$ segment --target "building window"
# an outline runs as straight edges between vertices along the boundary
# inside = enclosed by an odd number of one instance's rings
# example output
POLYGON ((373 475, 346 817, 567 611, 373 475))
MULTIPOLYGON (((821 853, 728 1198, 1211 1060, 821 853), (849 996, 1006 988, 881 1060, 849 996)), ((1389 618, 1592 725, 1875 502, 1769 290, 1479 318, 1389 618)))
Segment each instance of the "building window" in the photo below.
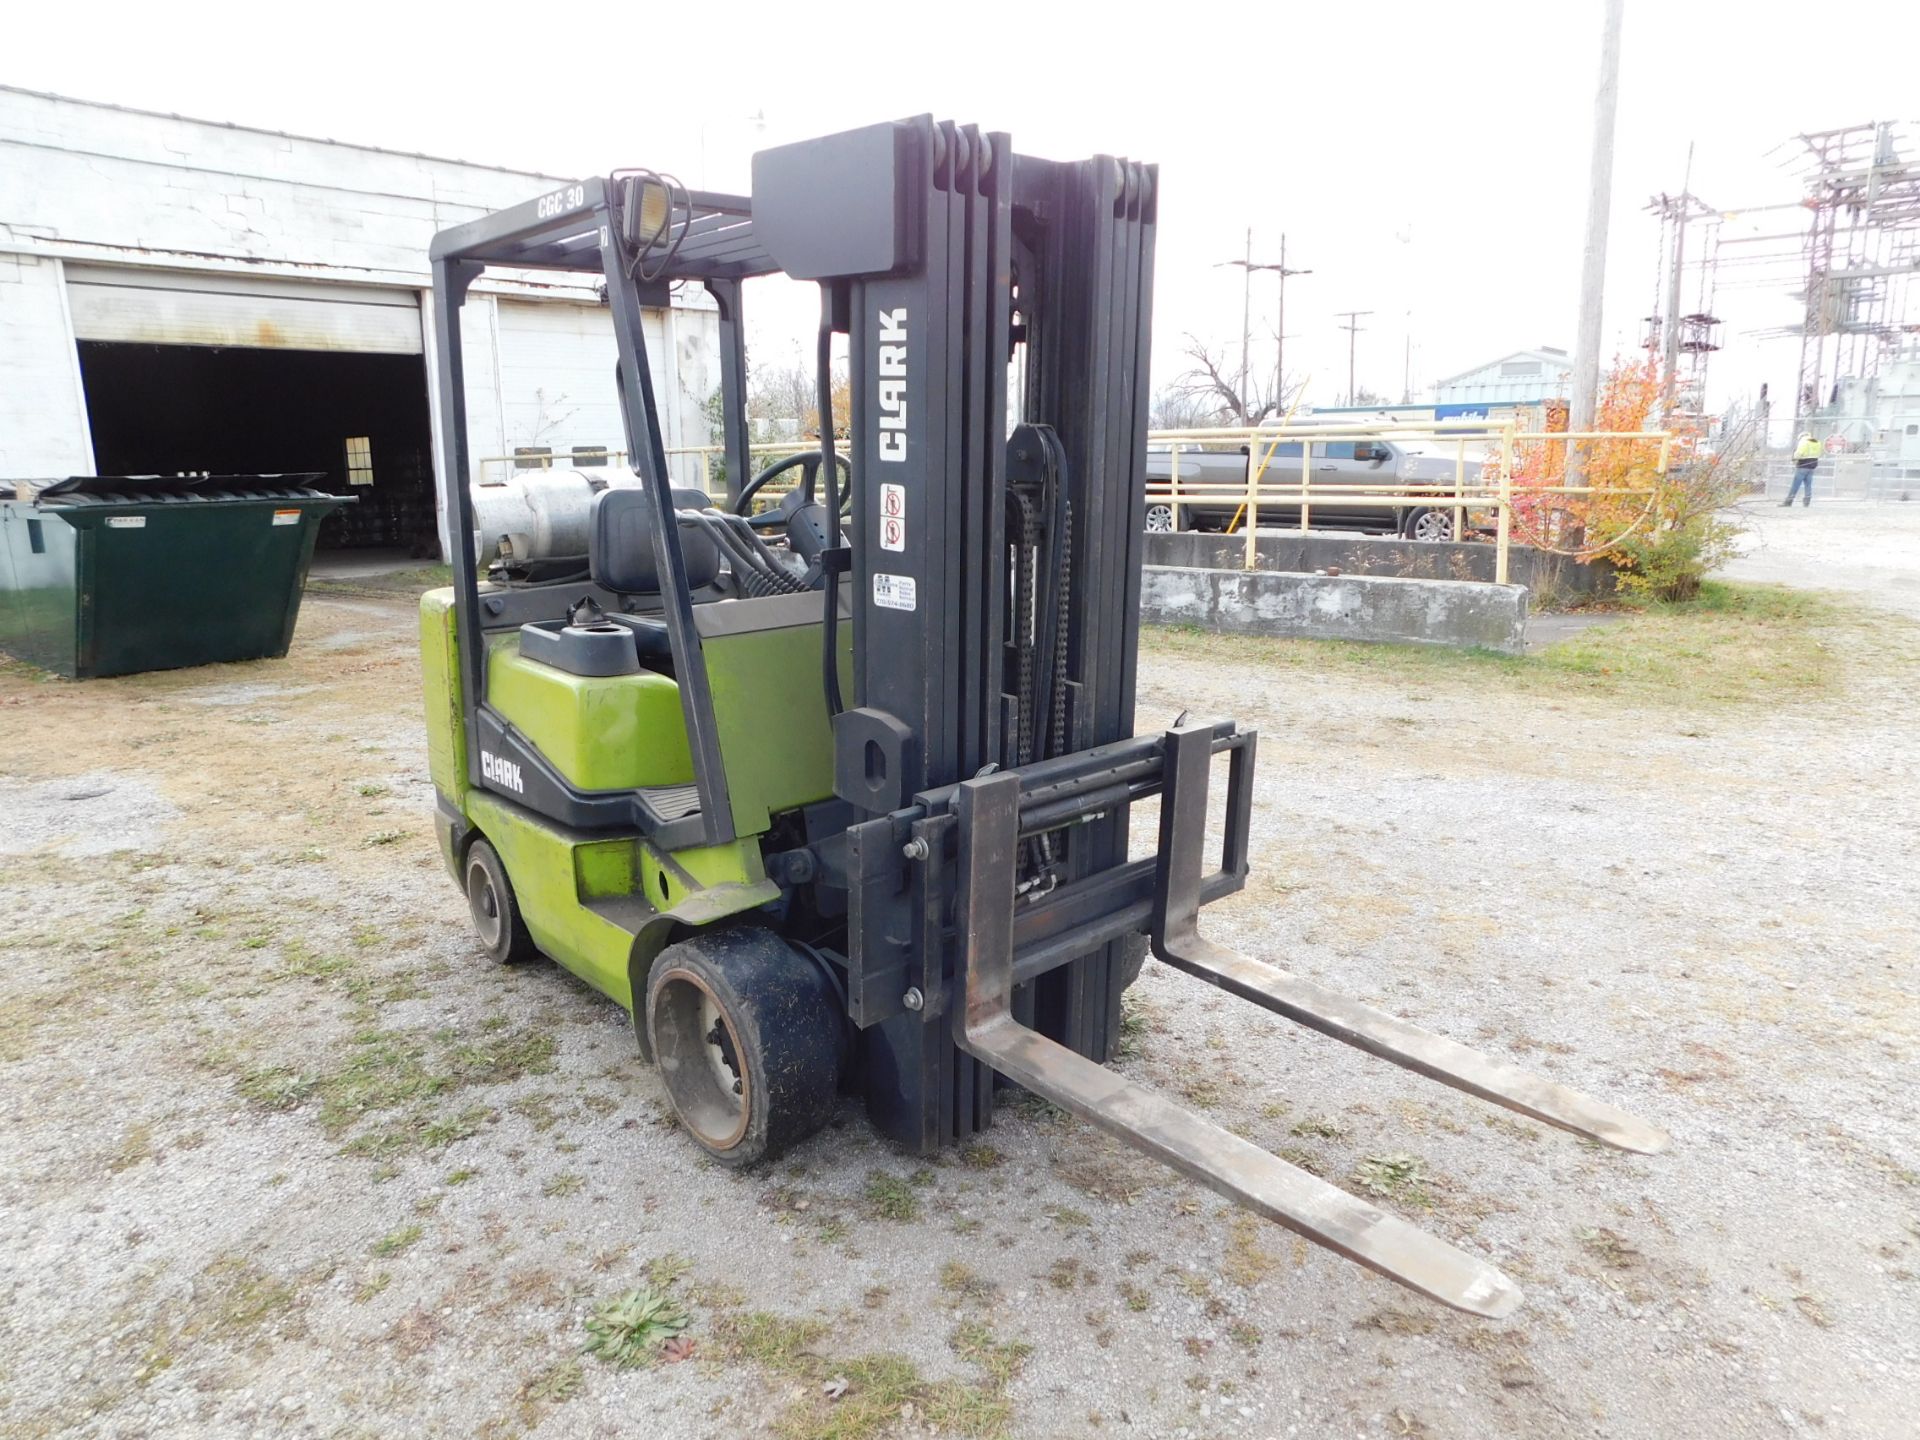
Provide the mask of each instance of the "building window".
POLYGON ((603 467, 608 464, 609 452, 606 446, 574 446, 572 452, 572 462, 577 467, 603 467))
POLYGON ((551 469, 552 459, 552 447, 542 446, 520 446, 513 449, 517 469, 551 469))
POLYGON ((350 484, 357 486, 371 486, 374 482, 370 451, 370 437, 349 437, 345 442, 348 477, 350 484))
POLYGON ((1502 377, 1536 377, 1542 374, 1542 364, 1537 361, 1509 361, 1501 363, 1500 372, 1502 377))

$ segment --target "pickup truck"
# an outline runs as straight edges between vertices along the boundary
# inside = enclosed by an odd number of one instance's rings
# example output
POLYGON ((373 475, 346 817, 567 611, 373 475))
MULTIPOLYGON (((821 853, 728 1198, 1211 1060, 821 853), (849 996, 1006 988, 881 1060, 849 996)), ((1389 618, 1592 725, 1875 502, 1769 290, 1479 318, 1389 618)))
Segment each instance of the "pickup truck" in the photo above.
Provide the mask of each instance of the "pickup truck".
MULTIPOLYGON (((1309 521, 1312 528, 1398 534, 1414 540, 1445 541, 1454 539, 1454 510, 1419 504, 1400 506, 1340 504, 1338 489, 1380 493, 1408 483, 1453 486, 1457 473, 1452 455, 1422 455, 1394 441, 1379 439, 1292 440, 1274 443, 1261 489, 1299 484, 1303 443, 1312 447, 1306 457, 1310 482, 1309 521)), ((1152 533, 1176 529, 1224 530, 1241 508, 1241 499, 1224 494, 1196 504, 1181 503, 1177 526, 1173 507, 1156 490, 1165 491, 1172 470, 1170 448, 1150 445, 1146 458, 1147 498, 1143 528, 1152 533)), ((1182 447, 1178 455, 1180 485, 1232 486, 1244 488, 1248 461, 1246 445, 1234 449, 1204 450, 1182 447)), ((1300 505, 1262 499, 1258 515, 1261 527, 1298 527, 1300 505)), ((1465 478, 1470 486, 1476 481, 1482 461, 1469 457, 1465 478)), ((1270 442, 1256 442, 1263 457, 1270 442)))

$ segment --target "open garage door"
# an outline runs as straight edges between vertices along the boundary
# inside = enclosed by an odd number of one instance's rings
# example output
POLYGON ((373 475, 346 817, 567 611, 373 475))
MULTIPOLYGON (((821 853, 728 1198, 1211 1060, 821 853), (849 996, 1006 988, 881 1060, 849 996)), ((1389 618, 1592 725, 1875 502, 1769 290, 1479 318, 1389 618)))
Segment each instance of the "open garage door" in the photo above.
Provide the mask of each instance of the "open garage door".
POLYGON ((423 348, 419 302, 415 292, 258 277, 145 271, 129 267, 67 265, 66 270, 74 332, 81 341, 376 354, 420 355, 423 348))
POLYGON ((242 277, 147 273, 126 267, 68 267, 69 294, 98 472, 103 474, 318 473, 320 488, 357 498, 323 522, 319 542, 322 548, 382 549, 420 558, 438 553, 428 389, 417 297, 408 292, 242 277))

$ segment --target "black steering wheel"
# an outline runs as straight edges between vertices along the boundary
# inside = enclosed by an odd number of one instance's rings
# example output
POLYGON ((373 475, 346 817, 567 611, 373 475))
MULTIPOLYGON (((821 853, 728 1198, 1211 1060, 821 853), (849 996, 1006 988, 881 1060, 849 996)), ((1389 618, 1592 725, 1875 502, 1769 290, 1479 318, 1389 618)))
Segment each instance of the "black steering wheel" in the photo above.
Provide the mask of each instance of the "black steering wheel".
MULTIPOLYGON (((777 508, 755 517, 750 510, 751 502, 768 483, 796 467, 804 467, 800 488, 804 501, 811 504, 815 497, 817 476, 824 457, 823 451, 815 449, 786 456, 756 473, 743 488, 735 506, 735 512, 757 528, 785 523, 786 514, 777 508)), ((843 515, 850 511, 852 502, 850 461, 846 455, 837 451, 833 458, 841 476, 841 509, 843 515)))

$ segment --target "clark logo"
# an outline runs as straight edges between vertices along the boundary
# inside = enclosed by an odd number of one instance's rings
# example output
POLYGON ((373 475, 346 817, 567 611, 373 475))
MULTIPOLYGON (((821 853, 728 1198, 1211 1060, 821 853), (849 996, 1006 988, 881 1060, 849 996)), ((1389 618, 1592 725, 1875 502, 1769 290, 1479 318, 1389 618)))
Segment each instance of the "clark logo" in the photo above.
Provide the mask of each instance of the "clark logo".
POLYGON ((518 793, 525 793, 520 766, 516 763, 503 760, 482 749, 481 756, 482 771, 485 780, 518 793))
POLYGON ((879 331, 877 354, 879 423, 879 460, 902 463, 906 458, 907 390, 907 308, 878 311, 879 331))

